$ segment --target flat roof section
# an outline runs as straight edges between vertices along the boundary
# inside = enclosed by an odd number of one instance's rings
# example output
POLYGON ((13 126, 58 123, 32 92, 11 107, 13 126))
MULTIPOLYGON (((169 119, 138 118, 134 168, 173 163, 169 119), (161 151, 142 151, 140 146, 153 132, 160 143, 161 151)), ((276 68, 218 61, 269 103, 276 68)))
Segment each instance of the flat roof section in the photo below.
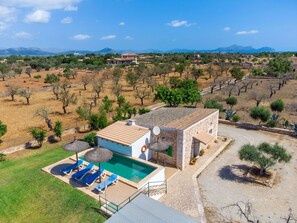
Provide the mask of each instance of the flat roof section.
POLYGON ((183 130, 205 118, 210 115, 218 111, 217 109, 209 109, 189 108, 161 108, 150 112, 134 118, 137 125, 146 126, 148 127, 157 126, 165 128, 171 128, 181 130, 183 130))
POLYGON ((127 125, 127 123, 126 122, 118 121, 101 130, 97 133, 97 137, 98 137, 118 143, 124 145, 129 146, 145 135, 150 131, 149 129, 141 126, 135 125, 127 125))
POLYGON ((189 217, 182 213, 155 200, 142 194, 141 194, 121 209, 115 214, 110 217, 105 223, 119 223, 117 222, 126 223, 140 223, 138 222, 145 223, 166 223, 175 222, 192 223, 196 222, 193 218, 189 217))

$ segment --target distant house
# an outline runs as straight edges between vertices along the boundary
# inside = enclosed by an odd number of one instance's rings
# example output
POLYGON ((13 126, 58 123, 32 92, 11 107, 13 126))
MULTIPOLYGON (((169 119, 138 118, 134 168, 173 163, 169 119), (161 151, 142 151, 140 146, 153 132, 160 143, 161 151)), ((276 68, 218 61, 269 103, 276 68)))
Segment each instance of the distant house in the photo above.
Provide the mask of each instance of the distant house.
POLYGON ((166 145, 165 151, 158 153, 160 160, 184 170, 193 158, 198 156, 201 150, 206 147, 217 138, 219 110, 213 109, 183 108, 161 108, 139 116, 135 117, 135 120, 130 120, 127 122, 117 122, 98 132, 97 134, 98 144, 115 152, 123 154, 127 156, 148 160, 152 158, 156 158, 156 154, 149 148, 155 144, 163 142, 162 146, 166 145), (154 135, 151 130, 157 125, 160 129, 160 135, 154 135))
POLYGON ((115 64, 119 65, 124 64, 137 64, 139 56, 138 54, 132 53, 126 53, 121 55, 121 58, 117 58, 109 59, 107 61, 108 64, 115 64))

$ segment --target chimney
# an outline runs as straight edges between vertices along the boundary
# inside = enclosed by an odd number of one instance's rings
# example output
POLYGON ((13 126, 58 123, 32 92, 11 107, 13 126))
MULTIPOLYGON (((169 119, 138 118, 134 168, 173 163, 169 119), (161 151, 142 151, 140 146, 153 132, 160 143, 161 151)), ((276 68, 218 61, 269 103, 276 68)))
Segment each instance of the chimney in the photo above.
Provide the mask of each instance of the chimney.
POLYGON ((127 125, 130 126, 135 126, 136 125, 135 120, 136 119, 129 119, 127 125))

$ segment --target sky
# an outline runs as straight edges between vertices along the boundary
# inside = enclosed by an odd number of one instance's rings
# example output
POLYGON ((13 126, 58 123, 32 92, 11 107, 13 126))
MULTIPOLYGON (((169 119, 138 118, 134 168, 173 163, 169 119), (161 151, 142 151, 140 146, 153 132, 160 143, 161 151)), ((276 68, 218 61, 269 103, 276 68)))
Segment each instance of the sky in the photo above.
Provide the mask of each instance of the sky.
POLYGON ((19 47, 36 47, 53 50, 99 50, 106 47, 119 50, 129 49, 134 50, 157 49, 161 50, 178 49, 212 49, 229 46, 235 44, 245 46, 252 46, 256 48, 267 46, 280 51, 292 51, 297 50, 297 0, 0 0, 0 48, 19 47))

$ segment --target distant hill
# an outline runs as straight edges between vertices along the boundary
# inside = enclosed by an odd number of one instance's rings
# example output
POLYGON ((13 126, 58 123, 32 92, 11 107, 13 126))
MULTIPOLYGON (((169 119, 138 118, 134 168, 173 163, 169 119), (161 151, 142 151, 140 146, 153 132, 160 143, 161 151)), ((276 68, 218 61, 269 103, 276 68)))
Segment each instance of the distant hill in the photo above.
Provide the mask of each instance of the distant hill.
POLYGON ((250 46, 245 46, 233 45, 228 47, 221 47, 216 49, 210 50, 206 50, 184 49, 173 49, 164 51, 160 50, 153 49, 139 50, 115 50, 110 48, 106 48, 99 50, 95 51, 81 50, 70 50, 60 51, 56 50, 56 49, 52 51, 48 50, 43 50, 39 48, 23 48, 25 47, 16 48, 0 49, 0 56, 20 55, 25 56, 25 55, 32 56, 60 55, 73 54, 83 55, 88 54, 121 54, 125 52, 146 53, 191 53, 198 52, 221 53, 243 53, 247 54, 251 53, 272 52, 276 51, 272 48, 268 47, 264 47, 256 49, 250 46))
POLYGON ((268 47, 264 47, 256 49, 251 46, 245 46, 234 45, 227 47, 223 47, 212 50, 205 50, 205 52, 220 53, 253 53, 270 52, 275 52, 275 49, 268 47))

